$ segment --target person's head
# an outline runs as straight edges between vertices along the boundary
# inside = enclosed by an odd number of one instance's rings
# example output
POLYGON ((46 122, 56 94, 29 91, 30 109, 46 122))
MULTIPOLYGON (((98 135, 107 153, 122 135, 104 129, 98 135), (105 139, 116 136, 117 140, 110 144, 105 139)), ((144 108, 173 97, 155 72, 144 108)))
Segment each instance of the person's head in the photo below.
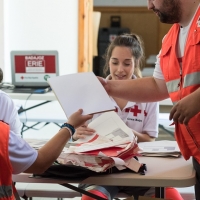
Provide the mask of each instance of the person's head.
POLYGON ((0 84, 2 82, 3 78, 3 72, 1 68, 0 69, 0 84))
POLYGON ((179 0, 148 0, 148 9, 150 9, 154 11, 159 18, 161 22, 170 24, 177 23, 181 22, 182 18, 182 14, 181 1, 179 0))
POLYGON ((141 74, 141 68, 140 70, 144 57, 143 41, 135 34, 123 34, 118 36, 111 42, 111 43, 108 47, 104 56, 105 60, 104 72, 105 76, 109 70, 110 74, 113 80, 122 80, 131 79, 133 75, 134 74, 137 78, 142 77, 141 74))

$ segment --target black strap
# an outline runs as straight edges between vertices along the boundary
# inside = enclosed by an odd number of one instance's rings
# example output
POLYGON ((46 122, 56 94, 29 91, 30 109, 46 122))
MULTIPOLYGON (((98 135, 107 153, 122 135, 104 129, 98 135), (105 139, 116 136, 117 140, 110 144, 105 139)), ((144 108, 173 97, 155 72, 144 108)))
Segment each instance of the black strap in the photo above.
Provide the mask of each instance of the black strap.
POLYGON ((105 198, 101 197, 98 196, 94 194, 84 190, 75 186, 71 185, 67 183, 64 183, 59 185, 62 185, 73 190, 82 193, 80 194, 84 194, 88 196, 96 199, 97 200, 107 200, 105 198))

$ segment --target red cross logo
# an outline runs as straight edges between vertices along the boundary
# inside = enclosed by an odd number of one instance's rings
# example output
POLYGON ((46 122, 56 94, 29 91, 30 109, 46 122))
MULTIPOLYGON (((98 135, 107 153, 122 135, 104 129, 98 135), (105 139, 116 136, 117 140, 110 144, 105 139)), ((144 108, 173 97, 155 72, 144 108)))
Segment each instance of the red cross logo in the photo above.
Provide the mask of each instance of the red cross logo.
POLYGON ((141 110, 137 108, 139 107, 136 105, 135 104, 134 108, 132 108, 131 107, 130 112, 133 112, 133 116, 137 116, 137 114, 141 113, 141 110))
POLYGON ((21 75, 21 79, 24 79, 23 75, 22 77, 21 75))

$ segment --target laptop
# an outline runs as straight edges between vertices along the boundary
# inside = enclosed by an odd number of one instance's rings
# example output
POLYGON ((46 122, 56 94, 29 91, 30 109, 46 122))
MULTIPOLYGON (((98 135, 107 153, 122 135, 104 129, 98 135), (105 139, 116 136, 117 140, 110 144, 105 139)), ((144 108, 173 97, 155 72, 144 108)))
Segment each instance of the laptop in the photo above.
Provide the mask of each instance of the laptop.
POLYGON ((58 56, 58 52, 53 50, 46 51, 11 51, 11 64, 12 82, 13 88, 11 87, 8 92, 7 90, 6 92, 23 93, 44 93, 50 91, 50 87, 47 81, 48 78, 57 76, 59 75, 58 56))

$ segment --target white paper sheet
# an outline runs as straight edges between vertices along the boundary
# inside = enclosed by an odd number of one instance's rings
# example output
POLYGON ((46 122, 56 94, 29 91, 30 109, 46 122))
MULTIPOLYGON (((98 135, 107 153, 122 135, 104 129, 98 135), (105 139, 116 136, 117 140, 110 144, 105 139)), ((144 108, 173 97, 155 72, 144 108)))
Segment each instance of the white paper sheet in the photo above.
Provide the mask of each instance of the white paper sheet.
POLYGON ((82 107, 83 111, 83 115, 96 113, 103 112, 111 110, 114 110, 115 108, 112 102, 107 93, 93 72, 85 72, 83 73, 79 73, 71 74, 49 78, 48 81, 53 91, 65 113, 67 117, 68 117, 82 107))
POLYGON ((138 152, 145 156, 168 156, 179 157, 181 155, 180 150, 176 141, 172 141, 164 140, 162 141, 146 142, 142 142, 138 143, 138 145, 141 150, 142 151, 138 152))
POLYGON ((77 140, 75 143, 82 144, 81 146, 75 147, 70 147, 77 150, 74 151, 79 152, 83 152, 91 150, 100 149, 107 147, 112 147, 129 143, 133 141, 133 140, 136 141, 136 139, 131 129, 128 127, 126 125, 116 113, 116 112, 112 111, 111 112, 107 112, 102 114, 98 117, 88 124, 88 126, 96 131, 96 134, 85 136, 85 138, 77 140), (92 140, 92 142, 89 141, 92 140), (98 139, 97 137, 98 134, 98 139))

